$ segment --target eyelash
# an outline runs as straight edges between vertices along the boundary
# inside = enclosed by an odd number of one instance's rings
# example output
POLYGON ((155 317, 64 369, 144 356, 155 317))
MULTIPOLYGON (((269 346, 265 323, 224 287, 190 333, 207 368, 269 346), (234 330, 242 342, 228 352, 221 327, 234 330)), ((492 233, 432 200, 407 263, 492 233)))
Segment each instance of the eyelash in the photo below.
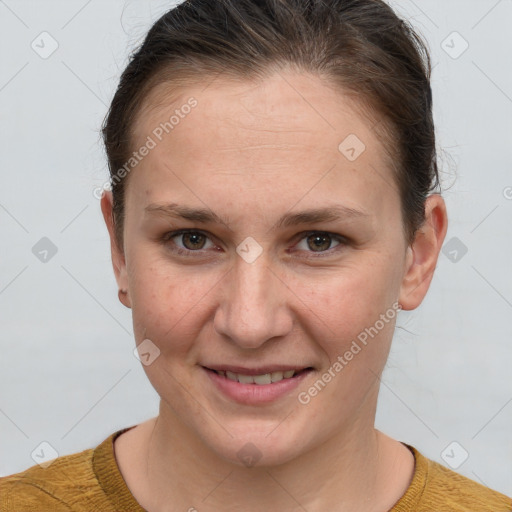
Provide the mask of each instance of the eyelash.
MULTIPOLYGON (((195 253, 201 254, 205 249, 192 250, 184 249, 176 245, 172 240, 175 237, 186 234, 200 234, 208 238, 208 240, 212 241, 208 234, 206 232, 199 230, 184 229, 168 232, 161 238, 162 243, 167 246, 170 241, 175 246, 170 250, 181 256, 189 256, 195 253)), ((312 230, 300 233, 301 236, 297 243, 297 244, 312 235, 327 235, 340 244, 323 251, 305 251, 311 254, 308 258, 314 258, 323 257, 327 255, 332 255, 334 250, 348 244, 348 240, 341 235, 334 233, 323 231, 312 230)))

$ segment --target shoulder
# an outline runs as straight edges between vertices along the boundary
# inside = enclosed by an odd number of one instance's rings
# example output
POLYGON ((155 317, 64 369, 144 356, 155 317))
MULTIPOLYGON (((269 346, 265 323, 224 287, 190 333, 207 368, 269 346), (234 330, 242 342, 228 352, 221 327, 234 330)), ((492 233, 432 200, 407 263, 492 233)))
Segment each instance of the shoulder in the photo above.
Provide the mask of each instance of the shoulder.
POLYGON ((73 510, 67 503, 68 499, 72 498, 73 490, 79 487, 85 491, 93 485, 95 481, 91 465, 92 454, 93 450, 89 449, 81 452, 56 458, 47 466, 35 465, 19 473, 0 478, 0 510, 4 511, 25 510, 50 510, 50 506, 55 510, 73 510))
POLYGON ((434 496, 445 496, 447 510, 454 511, 505 512, 512 512, 512 499, 499 492, 485 486, 478 482, 457 473, 434 461, 429 460, 429 476, 426 489, 425 497, 429 499, 434 499, 434 496))
MULTIPOLYGON (((58 457, 46 464, 34 465, 21 472, 0 478, 0 511, 5 512, 23 511, 25 512, 98 510, 108 505, 108 501, 100 486, 93 467, 94 447, 80 452, 58 457)), ((100 444, 108 443, 112 435, 100 444)))
POLYGON ((444 466, 437 462, 427 458, 413 447, 409 446, 415 457, 416 463, 416 468, 410 487, 399 503, 403 501, 402 505, 410 505, 409 509, 399 507, 395 510, 414 510, 418 512, 476 512, 512 512, 512 499, 501 493, 487 487, 444 466))

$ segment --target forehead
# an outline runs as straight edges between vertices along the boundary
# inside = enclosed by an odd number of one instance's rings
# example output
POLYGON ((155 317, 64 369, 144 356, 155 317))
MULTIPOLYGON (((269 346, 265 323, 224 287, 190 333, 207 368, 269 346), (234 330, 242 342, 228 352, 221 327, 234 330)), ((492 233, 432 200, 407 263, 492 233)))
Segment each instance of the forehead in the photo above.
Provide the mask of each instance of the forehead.
POLYGON ((212 188, 224 188, 228 176, 230 186, 258 187, 263 185, 304 182, 304 187, 323 176, 327 176, 322 185, 328 188, 336 181, 336 186, 344 186, 348 193, 356 191, 360 194, 364 192, 378 202, 382 199, 383 188, 397 200, 398 196, 394 182, 391 162, 385 142, 374 130, 376 121, 353 94, 341 93, 314 75, 282 71, 258 80, 241 80, 219 78, 176 88, 164 83, 154 88, 144 102, 133 131, 134 146, 138 147, 151 137, 155 146, 139 165, 141 169, 131 178, 153 195, 160 192, 153 187, 157 179, 171 179, 169 168, 178 173, 185 169, 188 181, 204 185, 206 179, 212 188), (328 172, 335 167, 336 172, 328 172))
POLYGON ((362 139, 378 143, 379 136, 371 129, 382 122, 354 92, 337 90, 330 84, 316 75, 282 70, 262 78, 244 79, 225 76, 194 78, 187 84, 182 80, 173 85, 168 82, 161 83, 149 91, 141 106, 132 130, 136 144, 154 130, 160 123, 168 121, 174 112, 180 115, 180 121, 189 114, 183 110, 188 110, 187 101, 193 96, 197 102, 190 123, 199 117, 202 123, 212 121, 219 122, 219 137, 235 125, 236 129, 271 131, 277 135, 284 135, 293 130, 311 135, 316 132, 318 141, 328 143, 344 135, 344 131, 350 129, 362 139))

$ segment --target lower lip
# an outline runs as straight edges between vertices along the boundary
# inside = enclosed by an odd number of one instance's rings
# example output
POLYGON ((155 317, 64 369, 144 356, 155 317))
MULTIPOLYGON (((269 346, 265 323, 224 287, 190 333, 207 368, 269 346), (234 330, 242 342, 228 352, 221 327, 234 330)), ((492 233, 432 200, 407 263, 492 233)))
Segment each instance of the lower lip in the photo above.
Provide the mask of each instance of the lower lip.
POLYGON ((249 405, 264 404, 272 402, 288 394, 296 388, 313 370, 308 369, 293 377, 282 380, 274 383, 261 385, 255 384, 246 384, 231 380, 216 373, 215 371, 202 367, 209 378, 220 391, 229 398, 241 404, 249 405))

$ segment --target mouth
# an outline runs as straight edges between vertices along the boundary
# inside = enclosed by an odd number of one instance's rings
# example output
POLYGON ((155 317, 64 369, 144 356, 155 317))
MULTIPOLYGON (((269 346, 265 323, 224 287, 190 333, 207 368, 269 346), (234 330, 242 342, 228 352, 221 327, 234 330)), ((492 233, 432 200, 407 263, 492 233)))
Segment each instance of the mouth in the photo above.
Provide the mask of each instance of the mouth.
POLYGON ((262 369, 249 369, 237 367, 229 367, 215 368, 203 367, 205 369, 229 380, 243 384, 268 385, 297 377, 312 370, 312 367, 291 368, 281 367, 278 370, 273 367, 269 367, 262 369))

